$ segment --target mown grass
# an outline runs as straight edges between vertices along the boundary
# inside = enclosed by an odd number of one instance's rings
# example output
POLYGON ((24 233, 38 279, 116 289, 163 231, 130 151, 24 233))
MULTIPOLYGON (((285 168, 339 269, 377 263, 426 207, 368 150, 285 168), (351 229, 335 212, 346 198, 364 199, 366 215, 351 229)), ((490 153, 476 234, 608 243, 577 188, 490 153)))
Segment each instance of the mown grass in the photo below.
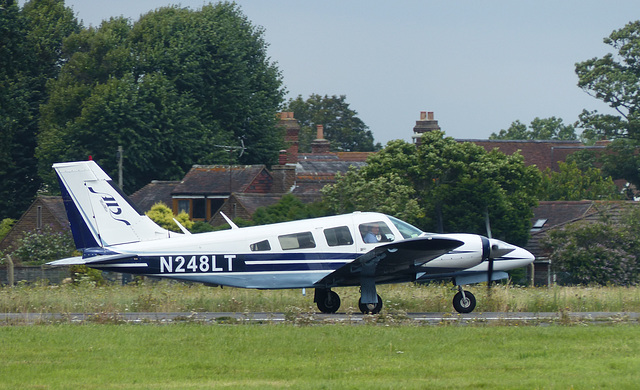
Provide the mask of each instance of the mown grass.
MULTIPOLYGON (((24 285, 0 288, 0 312, 11 313, 78 313, 117 312, 282 312, 292 307, 307 311, 317 311, 313 299, 313 289, 308 289, 304 297, 301 290, 252 290, 229 288, 215 288, 197 284, 185 284, 163 281, 123 286, 114 284, 100 287, 89 284, 52 286, 46 285, 24 285)), ((523 288, 506 285, 494 286, 489 293, 485 286, 466 287, 475 294, 478 302, 477 311, 519 312, 598 311, 621 312, 640 312, 640 287, 573 287, 523 288)), ((453 312, 451 301, 456 290, 449 285, 426 285, 401 284, 379 286, 378 291, 384 301, 384 311, 425 312, 453 312)), ((340 311, 358 313, 357 304, 359 293, 357 288, 338 288, 342 303, 340 311)))
POLYGON ((640 342, 637 325, 602 326, 492 327, 345 326, 331 325, 300 327, 289 325, 207 325, 190 323, 167 325, 53 325, 0 327, 0 389, 176 389, 231 388, 396 389, 453 388, 457 389, 498 388, 516 389, 553 388, 636 388, 640 378, 640 342))

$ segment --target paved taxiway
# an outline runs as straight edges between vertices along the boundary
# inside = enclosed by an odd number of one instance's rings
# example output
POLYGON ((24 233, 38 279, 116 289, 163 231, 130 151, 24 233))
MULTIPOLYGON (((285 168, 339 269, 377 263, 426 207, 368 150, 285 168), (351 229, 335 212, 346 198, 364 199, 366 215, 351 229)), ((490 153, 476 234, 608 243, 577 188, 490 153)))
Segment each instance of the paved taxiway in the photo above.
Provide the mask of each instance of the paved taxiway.
POLYGON ((460 324, 538 324, 584 322, 597 323, 620 322, 640 322, 640 313, 634 312, 570 312, 522 313, 482 312, 466 314, 450 313, 382 313, 376 316, 344 313, 328 314, 298 312, 294 313, 235 313, 191 312, 169 313, 140 312, 133 313, 0 313, 0 324, 28 324, 58 322, 69 322, 73 323, 92 322, 106 323, 111 322, 138 323, 173 323, 177 322, 230 323, 294 323, 298 322, 313 323, 332 323, 359 324, 373 322, 433 324, 434 325, 459 323, 460 324))

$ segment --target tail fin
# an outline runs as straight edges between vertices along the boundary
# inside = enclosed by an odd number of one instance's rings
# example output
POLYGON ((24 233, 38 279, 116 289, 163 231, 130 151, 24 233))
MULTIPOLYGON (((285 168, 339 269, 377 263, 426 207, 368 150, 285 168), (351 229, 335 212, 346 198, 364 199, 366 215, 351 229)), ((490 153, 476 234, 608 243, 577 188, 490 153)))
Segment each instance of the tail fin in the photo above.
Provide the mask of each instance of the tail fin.
POLYGON ((93 161, 82 161, 79 162, 60 163, 52 165, 59 178, 62 195, 76 246, 79 249, 94 247, 101 247, 133 242, 146 241, 169 237, 169 231, 160 227, 138 210, 133 204, 112 181, 110 177, 93 161))

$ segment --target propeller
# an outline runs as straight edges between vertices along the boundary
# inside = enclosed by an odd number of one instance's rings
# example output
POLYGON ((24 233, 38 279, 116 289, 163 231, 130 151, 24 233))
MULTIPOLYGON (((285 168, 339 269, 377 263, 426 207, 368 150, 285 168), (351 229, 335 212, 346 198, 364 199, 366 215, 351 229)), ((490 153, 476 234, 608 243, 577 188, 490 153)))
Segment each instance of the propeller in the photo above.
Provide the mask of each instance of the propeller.
MULTIPOLYGON (((493 271, 494 265, 494 260, 495 256, 493 252, 494 248, 492 241, 492 236, 491 232, 489 215, 488 210, 488 206, 485 210, 485 225, 487 233, 489 247, 487 261, 488 259, 488 268, 487 277, 488 279, 487 284, 487 288, 490 290, 492 282, 493 271)), ((495 245, 495 246, 497 250, 497 245, 495 245)))
POLYGON ((483 256, 487 261, 488 266, 487 277, 487 284, 489 290, 493 280, 494 260, 503 256, 515 250, 516 247, 503 241, 497 239, 493 239, 491 234, 490 223, 488 212, 488 208, 485 211, 485 220, 487 233, 487 237, 482 237, 483 252, 483 256))

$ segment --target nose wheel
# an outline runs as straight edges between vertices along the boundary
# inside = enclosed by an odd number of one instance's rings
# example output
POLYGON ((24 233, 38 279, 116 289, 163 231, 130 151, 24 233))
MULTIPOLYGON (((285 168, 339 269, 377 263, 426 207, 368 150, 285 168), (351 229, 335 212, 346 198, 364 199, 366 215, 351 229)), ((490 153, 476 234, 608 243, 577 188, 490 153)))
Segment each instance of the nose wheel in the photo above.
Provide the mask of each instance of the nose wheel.
POLYGON ((381 297, 377 294, 377 301, 376 305, 371 303, 367 304, 362 303, 361 297, 360 300, 359 298, 358 304, 360 311, 364 314, 378 314, 381 310, 383 305, 381 297))
POLYGON ((474 310, 476 305, 476 301, 475 297, 471 292, 462 290, 462 288, 459 288, 459 292, 454 295, 453 301, 453 305, 455 310, 460 313, 469 313, 474 310))

